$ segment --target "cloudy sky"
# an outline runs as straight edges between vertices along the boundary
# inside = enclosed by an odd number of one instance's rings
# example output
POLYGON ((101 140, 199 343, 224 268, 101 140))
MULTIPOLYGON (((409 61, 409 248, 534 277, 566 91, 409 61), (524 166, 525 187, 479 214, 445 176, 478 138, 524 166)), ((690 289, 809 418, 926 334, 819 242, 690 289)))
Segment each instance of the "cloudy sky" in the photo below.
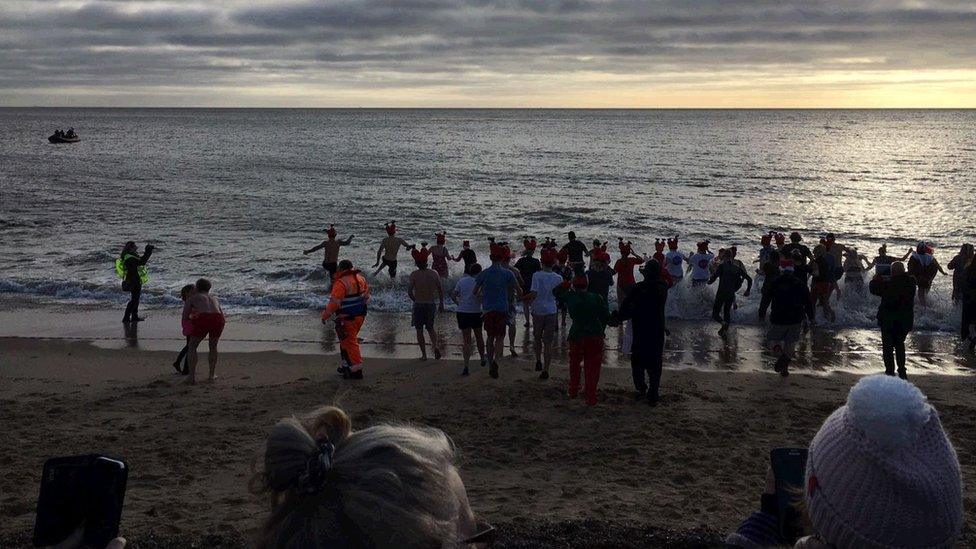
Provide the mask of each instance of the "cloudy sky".
POLYGON ((115 0, 0 0, 0 105, 197 106, 760 107, 943 107, 976 107, 976 1, 972 0, 411 0, 115 0))

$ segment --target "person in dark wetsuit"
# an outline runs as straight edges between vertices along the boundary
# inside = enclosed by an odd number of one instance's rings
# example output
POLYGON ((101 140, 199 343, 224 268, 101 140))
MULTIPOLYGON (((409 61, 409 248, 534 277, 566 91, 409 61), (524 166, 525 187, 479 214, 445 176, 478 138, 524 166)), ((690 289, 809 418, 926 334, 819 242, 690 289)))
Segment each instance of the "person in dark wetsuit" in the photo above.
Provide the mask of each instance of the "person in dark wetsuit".
POLYGON ((464 263, 464 274, 470 274, 470 267, 477 263, 477 256, 470 246, 470 241, 464 240, 462 243, 462 249, 457 256, 452 259, 456 262, 463 261, 464 263))
POLYGON ((670 285, 661 278, 661 265, 654 259, 648 261, 641 272, 644 277, 643 281, 634 285, 620 304, 619 312, 615 313, 617 324, 622 320, 632 320, 633 334, 633 342, 631 350, 631 366, 637 399, 646 398, 649 406, 656 406, 659 400, 659 389, 662 370, 666 328, 665 321, 665 307, 670 285))
POLYGON ((717 322, 721 323, 722 327, 719 331, 721 335, 726 332, 731 321, 731 310, 734 303, 736 293, 744 281, 748 283, 746 291, 742 294, 746 297, 750 295, 753 282, 751 278, 742 266, 734 261, 731 251, 726 250, 723 254, 721 263, 709 279, 707 284, 712 284, 717 280, 719 284, 713 306, 712 318, 717 322), (720 317, 720 310, 723 315, 720 317))
POLYGON ((783 246, 781 252, 784 257, 792 257, 795 251, 799 251, 804 259, 804 263, 808 260, 812 260, 813 256, 809 248, 801 243, 802 239, 801 235, 797 232, 792 232, 789 237, 790 243, 783 246))
POLYGON ((590 253, 585 244, 577 239, 575 232, 571 231, 568 234, 569 241, 560 249, 568 255, 568 265, 573 269, 575 276, 585 276, 585 263, 584 256, 589 256, 590 253))
POLYGON ((139 271, 149 260, 155 247, 148 243, 142 256, 137 255, 137 245, 132 241, 127 241, 120 255, 124 268, 124 277, 122 283, 122 288, 130 293, 130 299, 124 312, 123 323, 138 322, 145 320, 145 317, 139 317, 138 311, 141 297, 142 281, 139 271))
POLYGON ((907 380, 905 350, 905 341, 914 324, 914 302, 917 291, 917 283, 914 277, 907 273, 903 262, 894 262, 891 266, 891 277, 887 280, 877 275, 869 284, 870 293, 881 297, 877 317, 882 336, 882 351, 886 374, 890 376, 895 375, 896 364, 898 376, 907 380))

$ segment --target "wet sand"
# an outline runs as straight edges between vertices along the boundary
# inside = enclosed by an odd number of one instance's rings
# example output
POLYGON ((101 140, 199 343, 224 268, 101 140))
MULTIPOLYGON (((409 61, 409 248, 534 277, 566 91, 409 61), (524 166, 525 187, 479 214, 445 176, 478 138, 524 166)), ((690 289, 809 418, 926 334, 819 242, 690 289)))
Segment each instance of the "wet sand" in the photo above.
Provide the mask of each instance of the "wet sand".
MULTIPOLYGON (((367 358, 367 378, 359 383, 336 379, 334 355, 267 352, 222 354, 218 383, 185 386, 171 368, 173 352, 99 348, 86 343, 0 338, 0 429, 0 545, 15 546, 29 539, 41 467, 46 457, 96 451, 124 456, 131 468, 123 525, 125 536, 145 547, 244 545, 264 515, 264 505, 245 488, 268 428, 281 417, 331 402, 346 408, 358 428, 383 421, 406 421, 440 427, 454 439, 461 455, 461 468, 475 511, 502 528, 502 547, 694 547, 714 545, 757 505, 769 448, 806 444, 829 413, 842 403, 857 376, 846 373, 793 375, 786 379, 764 372, 669 370, 664 375, 662 404, 654 410, 632 400, 628 369, 607 368, 601 382, 600 405, 592 409, 565 396, 566 366, 561 361, 549 382, 538 381, 529 358, 503 361, 500 380, 491 380, 480 367, 468 378, 458 377, 459 362, 367 358)), ((976 376, 914 375, 914 380, 939 410, 963 467, 967 523, 976 517, 976 376)), ((740 354, 740 361, 756 363, 750 369, 760 370, 759 355, 740 354)))

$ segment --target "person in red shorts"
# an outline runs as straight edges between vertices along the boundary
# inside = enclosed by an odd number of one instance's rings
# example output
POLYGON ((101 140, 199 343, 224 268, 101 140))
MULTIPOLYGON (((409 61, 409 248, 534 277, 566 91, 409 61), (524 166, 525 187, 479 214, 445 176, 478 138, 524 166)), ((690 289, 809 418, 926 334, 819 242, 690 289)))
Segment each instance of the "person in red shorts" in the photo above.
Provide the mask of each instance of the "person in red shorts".
POLYGON ((191 325, 189 336, 188 363, 188 384, 195 384, 196 367, 198 360, 198 346, 204 339, 208 339, 209 347, 208 357, 209 367, 208 381, 216 380, 215 371, 218 359, 218 342, 225 325, 225 318, 217 298, 210 293, 212 286, 211 282, 205 278, 201 278, 195 283, 196 293, 189 296, 184 305, 184 317, 189 318, 191 325))

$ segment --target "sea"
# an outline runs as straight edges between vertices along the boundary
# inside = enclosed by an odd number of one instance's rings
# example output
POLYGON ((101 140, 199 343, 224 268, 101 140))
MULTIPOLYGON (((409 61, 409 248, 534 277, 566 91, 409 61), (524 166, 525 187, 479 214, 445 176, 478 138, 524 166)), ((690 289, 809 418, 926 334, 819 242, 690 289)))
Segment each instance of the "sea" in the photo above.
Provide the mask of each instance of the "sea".
MULTIPOLYGON (((940 263, 947 264, 963 243, 976 241, 976 110, 574 110, 218 109, 0 108, 0 293, 46 302, 100 304, 114 308, 126 300, 113 266, 125 241, 156 245, 143 300, 150 307, 177 306, 179 287, 205 275, 229 312, 289 316, 325 306, 328 286, 318 253, 307 256, 301 252, 321 242, 330 223, 342 237, 355 236, 342 255, 364 269, 373 265, 386 222, 395 220, 404 239, 433 242, 435 232, 445 231, 452 254, 468 239, 483 260, 489 236, 518 243, 526 235, 563 241, 571 229, 585 242, 608 241, 615 260, 617 237, 633 241, 636 250, 651 255, 655 239, 679 235, 682 251, 691 252, 696 241, 710 238, 712 250, 736 244, 745 263, 755 259, 762 233, 799 231, 811 247, 827 232, 871 258, 882 243, 898 256, 921 240, 931 244, 940 263), (72 126, 82 139, 74 144, 49 144, 46 137, 72 126)), ((917 313, 920 330, 955 331, 960 313, 951 300, 951 276, 936 279, 930 304, 917 313)), ((409 315, 405 280, 411 270, 408 253, 402 253, 399 278, 372 277, 374 310, 409 315)), ((666 311, 670 318, 707 321, 711 289, 689 288, 687 280, 673 291, 666 311)), ((872 326, 878 298, 850 289, 838 299, 836 328, 872 326)), ((758 293, 737 300, 736 322, 755 323, 758 293)), ((453 264, 449 286, 460 276, 460 264, 453 264)))

